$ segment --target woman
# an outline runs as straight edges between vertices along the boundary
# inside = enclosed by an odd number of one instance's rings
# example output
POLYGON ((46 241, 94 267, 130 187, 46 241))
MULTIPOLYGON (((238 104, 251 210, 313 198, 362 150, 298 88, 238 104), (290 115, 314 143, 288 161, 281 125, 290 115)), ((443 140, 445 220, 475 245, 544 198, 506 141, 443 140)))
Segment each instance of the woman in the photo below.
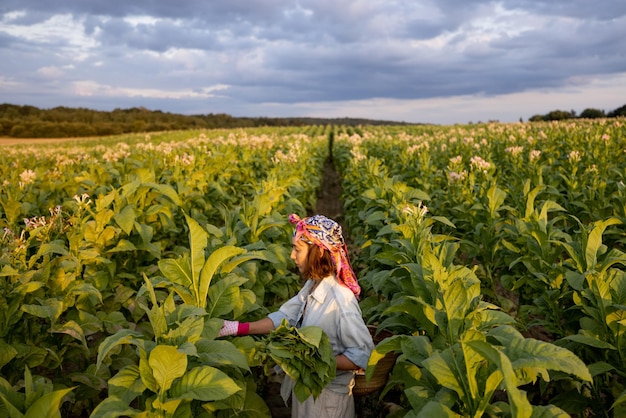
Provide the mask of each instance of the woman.
MULTIPOLYGON (((317 215, 302 219, 293 214, 288 218, 295 227, 291 257, 303 277, 308 279, 298 294, 281 306, 279 310, 256 322, 242 323, 235 321, 226 321, 218 336, 231 335, 265 334, 279 326, 283 319, 287 319, 290 325, 295 327, 318 326, 326 333, 332 346, 337 365, 336 378, 325 388, 317 399, 310 397, 301 403, 292 395, 292 418, 303 417, 332 417, 349 418, 355 416, 354 400, 351 391, 354 384, 355 371, 366 366, 374 345, 369 331, 364 322, 358 302, 360 288, 349 261, 341 227, 334 221, 322 215, 317 215)), ((285 401, 292 394, 294 382, 287 376, 280 391, 285 401)))

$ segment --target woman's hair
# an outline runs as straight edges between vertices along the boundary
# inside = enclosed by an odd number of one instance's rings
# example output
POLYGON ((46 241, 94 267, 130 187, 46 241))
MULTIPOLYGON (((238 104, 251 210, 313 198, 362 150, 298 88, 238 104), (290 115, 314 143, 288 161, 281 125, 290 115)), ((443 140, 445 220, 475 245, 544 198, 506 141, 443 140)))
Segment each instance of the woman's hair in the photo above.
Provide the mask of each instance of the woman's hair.
POLYGON ((304 277, 308 278, 321 279, 335 273, 335 268, 333 264, 330 252, 327 250, 323 250, 314 244, 309 244, 309 248, 306 268, 303 273, 304 277))

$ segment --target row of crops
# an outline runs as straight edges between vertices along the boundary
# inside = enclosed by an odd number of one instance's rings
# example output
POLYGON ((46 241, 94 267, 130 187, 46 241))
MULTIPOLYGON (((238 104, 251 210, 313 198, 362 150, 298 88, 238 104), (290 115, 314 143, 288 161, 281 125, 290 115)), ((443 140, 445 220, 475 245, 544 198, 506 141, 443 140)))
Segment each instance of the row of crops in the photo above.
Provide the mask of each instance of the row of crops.
POLYGON ((252 373, 254 346, 236 348, 231 341, 215 339, 223 318, 260 318, 299 289, 299 278, 291 271, 291 228, 286 214, 305 213, 314 203, 328 149, 324 129, 311 128, 305 131, 280 130, 185 132, 146 137, 120 137, 94 142, 67 142, 60 145, 5 147, 0 157, 1 207, 0 300, 0 416, 80 416, 104 417, 121 416, 270 416, 252 373))
POLYGON ((386 392, 402 388, 399 416, 625 416, 626 340, 626 228, 626 127, 623 120, 579 123, 495 125, 405 130, 384 127, 337 138, 335 154, 342 176, 346 217, 355 244, 362 281, 370 296, 361 302, 366 318, 398 334, 379 346, 370 364, 389 351, 401 352, 386 392))
POLYGON ((394 404, 392 416, 620 416, 626 414, 626 310, 626 229, 626 127, 621 119, 542 124, 338 128, 322 127, 182 132, 70 142, 55 145, 3 147, 0 164, 0 416, 58 416, 269 417, 262 377, 270 365, 261 339, 252 337, 216 338, 222 319, 252 320, 262 318, 298 290, 299 281, 289 257, 291 234, 288 213, 312 214, 330 144, 342 184, 345 214, 342 220, 351 238, 352 258, 364 291, 361 304, 366 321, 396 334, 378 345, 366 372, 370 376, 378 359, 391 350, 401 355, 380 397, 394 404))

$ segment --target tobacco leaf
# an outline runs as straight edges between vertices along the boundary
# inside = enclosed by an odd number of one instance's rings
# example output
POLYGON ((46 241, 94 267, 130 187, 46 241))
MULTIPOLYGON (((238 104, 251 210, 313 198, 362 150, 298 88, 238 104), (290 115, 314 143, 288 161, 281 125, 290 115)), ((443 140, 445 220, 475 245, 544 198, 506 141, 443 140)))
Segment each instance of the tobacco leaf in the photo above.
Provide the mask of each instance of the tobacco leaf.
POLYGON ((267 336, 266 354, 291 378, 295 381, 294 393, 300 402, 305 401, 311 394, 315 399, 319 396, 324 387, 334 379, 336 374, 336 362, 329 339, 320 327, 314 326, 309 326, 301 328, 290 327, 285 319, 280 325, 267 336))

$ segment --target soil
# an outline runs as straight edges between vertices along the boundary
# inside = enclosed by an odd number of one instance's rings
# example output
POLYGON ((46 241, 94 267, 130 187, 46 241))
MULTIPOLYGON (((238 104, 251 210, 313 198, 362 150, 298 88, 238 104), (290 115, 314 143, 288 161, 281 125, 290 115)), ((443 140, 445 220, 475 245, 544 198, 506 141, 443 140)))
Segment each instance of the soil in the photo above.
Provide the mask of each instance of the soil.
POLYGON ((324 173, 321 187, 317 197, 316 214, 320 214, 334 220, 340 224, 342 224, 343 218, 343 208, 341 198, 342 189, 339 177, 333 162, 329 159, 327 159, 324 168, 324 173))

